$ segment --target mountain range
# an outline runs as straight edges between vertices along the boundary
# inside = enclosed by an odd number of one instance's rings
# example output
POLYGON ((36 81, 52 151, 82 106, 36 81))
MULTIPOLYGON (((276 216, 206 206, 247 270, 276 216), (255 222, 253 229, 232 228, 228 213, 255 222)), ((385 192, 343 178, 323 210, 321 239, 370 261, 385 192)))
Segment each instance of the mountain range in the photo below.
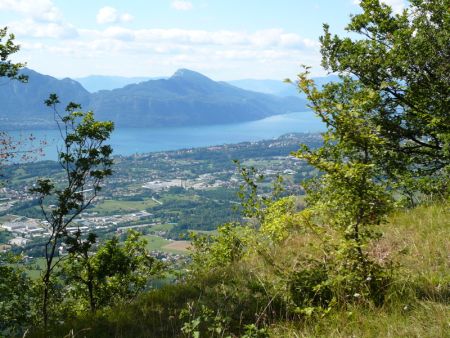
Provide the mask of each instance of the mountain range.
POLYGON ((199 73, 184 69, 180 69, 169 78, 144 81, 136 84, 129 84, 122 88, 110 90, 101 90, 91 94, 78 82, 70 78, 58 79, 27 69, 22 72, 30 78, 26 84, 15 81, 5 81, 0 84, 0 121, 3 129, 40 128, 50 128, 54 126, 52 110, 42 104, 50 93, 55 93, 60 97, 61 109, 70 101, 80 103, 85 110, 93 109, 98 119, 115 121, 117 127, 140 127, 185 126, 231 123, 255 120, 274 115, 304 110, 307 102, 298 97, 281 97, 242 89, 225 82, 216 82, 199 73))
MULTIPOLYGON (((281 80, 267 79, 243 79, 239 80, 235 80, 227 81, 227 83, 239 88, 247 90, 284 97, 287 96, 297 96, 304 97, 303 93, 299 93, 295 85, 285 83, 281 80)), ((102 90, 111 90, 120 88, 130 84, 135 84, 150 80, 161 79, 167 79, 167 77, 128 77, 118 76, 96 75, 92 75, 74 79, 86 89, 92 93, 102 90)), ((313 79, 318 86, 321 86, 332 81, 339 81, 338 77, 334 75, 329 75, 322 77, 313 77, 313 79)))

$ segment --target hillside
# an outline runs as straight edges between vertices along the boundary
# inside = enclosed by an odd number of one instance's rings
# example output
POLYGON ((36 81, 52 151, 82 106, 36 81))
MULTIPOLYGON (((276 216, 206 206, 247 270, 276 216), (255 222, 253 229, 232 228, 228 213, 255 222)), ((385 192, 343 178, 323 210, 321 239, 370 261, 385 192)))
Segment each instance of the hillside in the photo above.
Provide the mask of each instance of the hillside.
MULTIPOLYGON (((267 258, 255 254, 223 271, 210 271, 188 282, 169 286, 141 295, 135 302, 102 312, 94 317, 90 315, 67 322, 55 328, 54 336, 63 336, 71 330, 78 332, 82 330, 87 337, 171 337, 180 336, 180 328, 198 316, 200 322, 209 320, 239 336, 247 318, 251 321, 255 313, 259 313, 269 328, 267 333, 251 337, 350 337, 447 337, 450 288, 448 253, 450 249, 449 244, 441 239, 450 237, 448 205, 438 203, 398 212, 391 215, 388 222, 379 228, 385 237, 376 244, 380 259, 391 259, 399 268, 395 281, 390 285, 385 306, 376 308, 365 303, 349 304, 347 308, 337 309, 325 316, 318 316, 313 320, 301 314, 287 314, 283 299, 273 295, 282 279, 272 265, 267 264, 267 258), (182 310, 196 305, 197 311, 190 317, 182 317, 182 310), (200 310, 201 305, 209 307, 213 313, 209 317, 200 310), (221 316, 223 323, 214 322, 214 315, 221 316), (227 325, 226 318, 233 320, 227 325)), ((300 247, 307 248, 309 239, 298 233, 270 251, 273 264, 284 266, 289 271, 300 247)))
POLYGON ((90 98, 90 93, 77 82, 69 78, 59 80, 53 77, 41 74, 29 69, 24 69, 21 73, 28 76, 28 83, 22 83, 18 81, 11 81, 1 80, 0 101, 0 119, 3 129, 39 128, 54 127, 53 112, 49 108, 44 105, 44 101, 48 99, 49 93, 56 93, 64 106, 71 101, 82 104, 84 107, 88 105, 90 98))
POLYGON ((120 126, 136 127, 161 126, 177 126, 200 125, 230 123, 255 120, 269 116, 288 112, 299 111, 305 109, 305 105, 303 101, 297 98, 280 98, 264 94, 246 91, 222 82, 215 82, 199 73, 183 69, 178 71, 168 79, 152 80, 137 84, 129 85, 123 88, 110 91, 101 91, 92 95, 90 106, 97 112, 97 116, 101 119, 111 119, 120 126))
POLYGON ((64 105, 71 101, 79 103, 86 109, 93 109, 99 119, 114 121, 117 127, 139 127, 184 126, 220 124, 257 120, 273 115, 305 110, 306 106, 305 101, 295 97, 284 98, 244 90, 222 82, 216 82, 199 73, 181 69, 168 79, 151 80, 109 91, 104 90, 91 94, 76 81, 69 79, 60 80, 25 69, 24 74, 29 76, 29 82, 25 84, 11 81, 5 83, 0 94, 1 105, 0 110, 0 118, 4 129, 37 128, 54 128, 53 112, 43 104, 49 93, 56 93, 64 105))
MULTIPOLYGON (((299 93, 298 88, 290 84, 284 83, 282 79, 242 79, 238 80, 225 81, 226 83, 245 90, 274 95, 282 97, 291 96, 304 97, 303 93, 299 93)), ((158 77, 154 78, 148 77, 130 77, 118 76, 96 75, 92 75, 84 77, 76 78, 74 79, 91 93, 97 92, 101 90, 112 90, 121 88, 133 84, 137 84, 145 81, 161 79, 167 79, 167 77, 158 77)), ((312 79, 320 86, 326 83, 338 80, 338 77, 333 75, 321 77, 313 77, 312 79)))

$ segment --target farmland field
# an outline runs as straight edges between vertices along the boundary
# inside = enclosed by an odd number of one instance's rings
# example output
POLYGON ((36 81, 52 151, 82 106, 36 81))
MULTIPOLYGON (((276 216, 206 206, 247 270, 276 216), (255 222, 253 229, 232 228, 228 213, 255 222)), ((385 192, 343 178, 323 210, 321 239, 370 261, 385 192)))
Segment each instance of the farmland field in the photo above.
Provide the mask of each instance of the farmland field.
POLYGON ((127 212, 131 212, 143 210, 150 208, 156 205, 156 202, 150 199, 146 199, 142 201, 133 201, 111 200, 105 200, 100 203, 96 205, 93 211, 101 213, 111 213, 118 212, 116 213, 127 212))

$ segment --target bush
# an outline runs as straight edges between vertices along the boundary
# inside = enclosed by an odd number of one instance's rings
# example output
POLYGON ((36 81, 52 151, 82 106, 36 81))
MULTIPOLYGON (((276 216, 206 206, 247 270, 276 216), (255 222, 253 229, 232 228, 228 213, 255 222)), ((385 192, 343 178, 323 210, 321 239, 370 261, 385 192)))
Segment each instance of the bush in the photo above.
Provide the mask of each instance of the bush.
POLYGON ((301 270, 294 273, 291 279, 289 288, 291 297, 296 306, 303 308, 308 307, 319 307, 326 308, 332 299, 333 294, 329 286, 327 285, 328 277, 327 271, 324 266, 319 265, 313 267, 301 270))

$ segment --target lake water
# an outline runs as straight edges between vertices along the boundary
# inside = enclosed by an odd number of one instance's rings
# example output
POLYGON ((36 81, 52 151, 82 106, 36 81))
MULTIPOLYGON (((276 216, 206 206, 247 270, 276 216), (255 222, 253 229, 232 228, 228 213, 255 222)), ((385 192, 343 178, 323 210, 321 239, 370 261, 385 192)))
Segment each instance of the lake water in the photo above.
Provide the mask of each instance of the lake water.
MULTIPOLYGON (((125 128, 117 129, 113 132, 110 142, 114 150, 114 154, 126 155, 171 150, 227 144, 276 138, 284 134, 292 132, 319 132, 325 129, 324 124, 311 111, 293 113, 273 116, 260 120, 235 124, 205 126, 183 127, 153 128, 125 128)), ((44 150, 45 156, 41 159, 56 159, 57 151, 57 145, 60 141, 59 130, 24 130, 11 132, 10 136, 17 137, 32 133, 39 140, 46 139, 47 145, 44 150)))

